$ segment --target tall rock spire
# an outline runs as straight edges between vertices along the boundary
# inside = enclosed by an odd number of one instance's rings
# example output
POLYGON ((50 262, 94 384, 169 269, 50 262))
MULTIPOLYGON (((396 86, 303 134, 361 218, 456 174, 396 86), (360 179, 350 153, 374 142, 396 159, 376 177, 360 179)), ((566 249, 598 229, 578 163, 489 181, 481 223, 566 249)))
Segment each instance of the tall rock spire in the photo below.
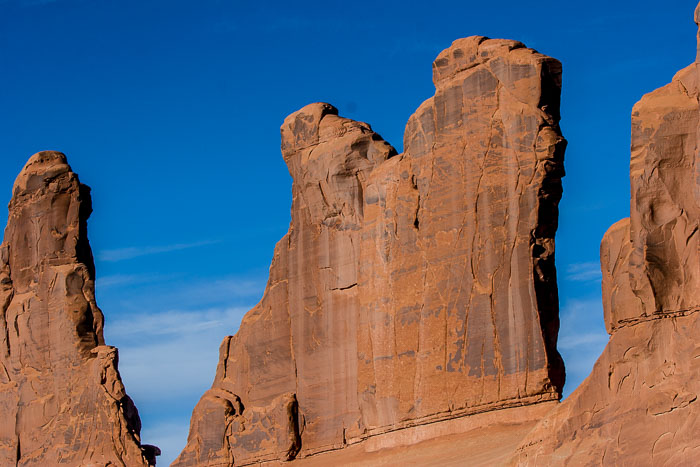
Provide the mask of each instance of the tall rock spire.
POLYGON ((62 153, 45 151, 32 156, 16 179, 9 208, 8 223, 0 250, 0 421, 0 464, 24 466, 69 465, 96 465, 143 466, 155 464, 156 447, 140 445, 140 421, 135 406, 126 394, 117 368, 118 356, 116 348, 105 345, 103 334, 104 318, 96 303, 94 290, 95 268, 87 234, 87 222, 92 210, 89 186, 81 184, 62 153))

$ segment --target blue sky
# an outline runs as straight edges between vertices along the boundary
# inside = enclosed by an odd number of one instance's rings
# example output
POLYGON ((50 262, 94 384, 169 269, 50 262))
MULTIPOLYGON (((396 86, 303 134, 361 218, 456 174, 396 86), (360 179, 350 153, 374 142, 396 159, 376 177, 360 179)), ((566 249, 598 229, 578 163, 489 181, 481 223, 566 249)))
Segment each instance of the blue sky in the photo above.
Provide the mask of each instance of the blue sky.
MULTIPOLYGON (((629 213, 629 143, 631 106, 644 94, 666 83, 695 57, 694 1, 638 2, 499 1, 269 2, 146 0, 0 0, 0 203, 9 202, 13 180, 31 153, 46 149, 63 150, 82 181, 93 188, 94 213, 90 222, 90 238, 96 258, 98 302, 106 315, 106 341, 120 348, 122 377, 142 416, 144 441, 162 446, 161 465, 167 465, 184 445, 192 407, 212 382, 221 337, 235 332, 241 317, 261 296, 275 242, 288 230, 291 180, 279 152, 279 128, 285 116, 312 101, 333 103, 344 116, 367 122, 400 151, 406 120, 422 101, 433 94, 431 61, 455 39, 475 34, 516 39, 563 62, 562 129, 569 142, 557 247, 562 322, 560 347, 568 369, 567 395, 585 378, 607 340, 600 302, 599 243, 607 227, 629 213)), ((1 210, 0 223, 6 223, 6 210, 1 210)))

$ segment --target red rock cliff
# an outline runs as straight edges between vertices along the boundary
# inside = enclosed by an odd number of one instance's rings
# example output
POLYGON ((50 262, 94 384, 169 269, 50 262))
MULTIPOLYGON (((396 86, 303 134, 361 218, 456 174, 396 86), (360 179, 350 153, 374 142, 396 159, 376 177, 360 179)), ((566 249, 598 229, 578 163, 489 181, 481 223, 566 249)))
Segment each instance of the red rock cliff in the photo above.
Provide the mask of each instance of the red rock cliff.
POLYGON ((700 455, 700 343, 700 166, 698 162, 700 119, 698 79, 700 59, 677 73, 670 84, 644 96, 633 108, 630 175, 632 196, 630 218, 619 221, 608 230, 601 245, 605 323, 612 338, 583 384, 526 438, 513 462, 531 465, 697 465, 700 455))
POLYGON ((517 42, 473 37, 456 41, 433 62, 436 96, 423 103, 407 124, 403 154, 399 154, 366 124, 339 117, 329 104, 312 104, 289 116, 281 127, 282 152, 293 179, 292 219, 289 232, 276 246, 267 287, 262 301, 245 316, 236 335, 223 340, 215 382, 193 410, 188 445, 173 465, 244 465, 264 460, 287 459, 344 446, 389 431, 488 410, 559 399, 564 379, 563 363, 556 350, 558 306, 554 261, 554 247, 565 143, 558 128, 561 64, 517 42))
POLYGON ((134 466, 155 464, 156 447, 139 445, 140 421, 135 406, 126 394, 117 369, 118 356, 116 348, 105 345, 103 335, 103 316, 95 301, 93 259, 87 236, 87 221, 91 211, 90 188, 80 183, 61 153, 45 151, 32 156, 16 180, 9 208, 8 224, 0 251, 0 421, 0 465, 35 466, 59 465, 134 466))

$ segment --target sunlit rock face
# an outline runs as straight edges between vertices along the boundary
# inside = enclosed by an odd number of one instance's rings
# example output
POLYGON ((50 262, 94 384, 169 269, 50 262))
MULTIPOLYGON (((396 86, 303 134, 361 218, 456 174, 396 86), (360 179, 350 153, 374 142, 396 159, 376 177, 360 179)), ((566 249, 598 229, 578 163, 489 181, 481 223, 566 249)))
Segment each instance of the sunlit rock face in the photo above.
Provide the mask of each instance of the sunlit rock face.
POLYGON ((116 348, 105 345, 103 335, 103 316, 95 301, 94 287, 95 269, 87 235, 87 221, 91 211, 90 188, 80 183, 62 153, 45 151, 31 157, 16 180, 9 208, 8 223, 0 253, 0 465, 35 466, 61 465, 134 466, 154 464, 157 448, 139 445, 140 421, 135 406, 126 394, 117 369, 118 357, 116 348))
POLYGON ((436 95, 423 103, 407 123, 403 154, 398 153, 366 124, 340 117, 330 104, 314 103, 287 117, 281 129, 282 153, 294 181, 290 231, 276 246, 267 287, 261 302, 246 314, 236 335, 223 340, 215 382, 193 411, 188 444, 174 465, 244 465, 265 460, 290 459, 344 446, 391 431, 495 409, 558 400, 564 380, 563 362, 556 350, 558 311, 554 250, 565 143, 558 127, 561 63, 513 41, 471 37, 457 41, 438 56, 433 65, 436 95))
POLYGON ((577 390, 522 443, 514 463, 537 465, 618 465, 696 465, 700 456, 700 342, 700 184, 699 146, 698 60, 677 73, 671 83, 644 96, 633 108, 630 175, 632 195, 630 217, 612 225, 603 239, 601 247, 602 285, 606 327, 612 336, 591 374, 577 390))

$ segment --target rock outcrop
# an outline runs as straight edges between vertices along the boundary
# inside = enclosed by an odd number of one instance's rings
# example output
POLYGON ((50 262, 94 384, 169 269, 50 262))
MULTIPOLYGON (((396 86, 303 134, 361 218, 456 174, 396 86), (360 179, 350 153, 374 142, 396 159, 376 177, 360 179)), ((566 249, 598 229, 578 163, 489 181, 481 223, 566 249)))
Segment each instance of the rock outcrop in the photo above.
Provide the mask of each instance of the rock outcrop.
POLYGON ((59 465, 120 466, 154 465, 157 448, 139 444, 140 421, 135 406, 126 394, 117 369, 118 359, 117 348, 104 345, 103 316, 95 301, 94 288, 95 269, 87 235, 87 221, 91 211, 90 188, 80 183, 62 153, 45 151, 32 156, 16 180, 9 208, 8 224, 0 251, 0 421, 0 465, 35 466, 59 465))
MULTIPOLYGON (((603 273, 603 296, 606 326, 612 338, 585 382, 531 433, 521 445, 513 463, 535 465, 697 465, 700 455, 700 312, 700 157, 699 56, 695 63, 677 73, 671 83, 645 96, 635 105, 632 115, 631 174, 631 217, 612 225, 601 244, 601 265, 603 273)), ((699 23, 700 5, 695 16, 699 23)))
POLYGON ((312 104, 289 116, 281 127, 282 153, 293 179, 292 217, 289 232, 276 246, 267 287, 261 302, 246 314, 236 335, 223 340, 215 382, 193 410, 188 443, 174 466, 237 465, 302 456, 343 447, 377 435, 491 410, 559 400, 564 380, 564 366, 555 346, 559 326, 554 250, 565 143, 558 126, 561 64, 517 42, 474 37, 455 41, 433 64, 436 95, 422 104, 407 124, 403 154, 398 153, 366 124, 342 118, 330 104, 312 104))

